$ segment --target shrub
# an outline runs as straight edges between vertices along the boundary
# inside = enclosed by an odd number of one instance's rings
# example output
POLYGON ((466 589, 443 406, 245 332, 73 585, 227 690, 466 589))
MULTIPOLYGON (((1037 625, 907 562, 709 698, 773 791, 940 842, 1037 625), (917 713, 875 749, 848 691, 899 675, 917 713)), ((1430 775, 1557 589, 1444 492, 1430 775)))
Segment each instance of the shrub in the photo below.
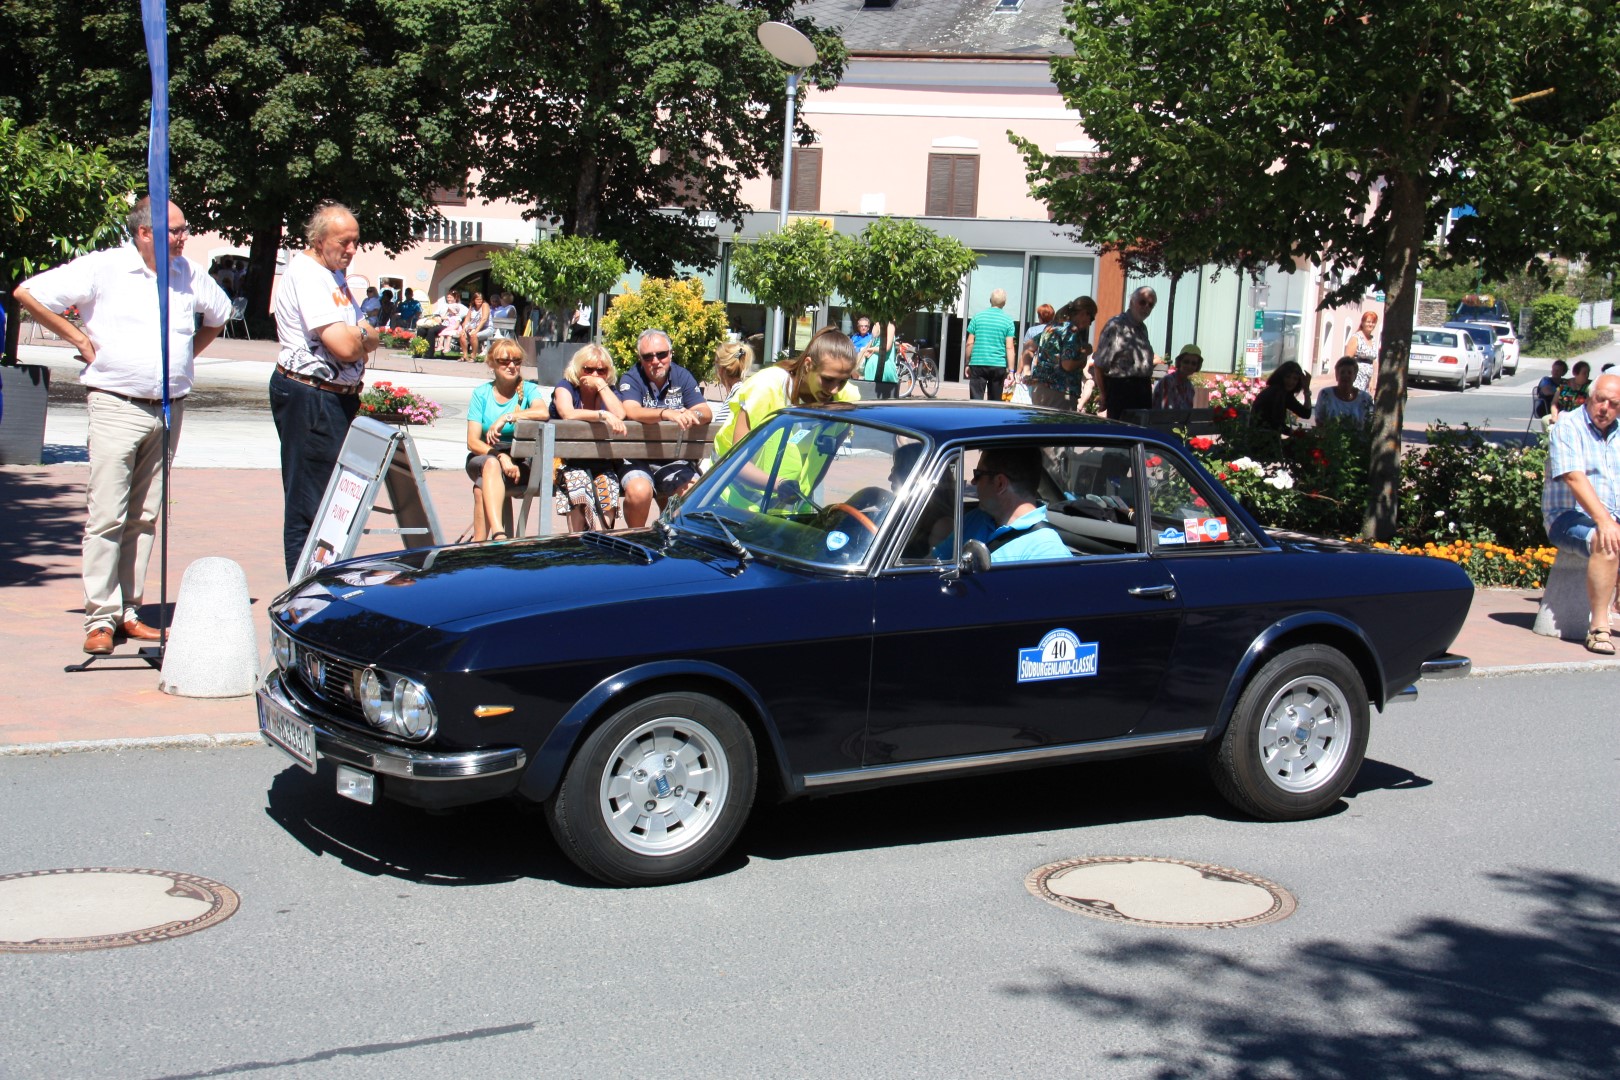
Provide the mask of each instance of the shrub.
POLYGON ((1580 303, 1575 297, 1556 293, 1550 293, 1537 297, 1532 303, 1531 348, 1538 353, 1551 353, 1562 354, 1568 347, 1573 329, 1573 316, 1580 303))
POLYGON ((727 322, 724 304, 705 301, 702 281, 696 278, 684 280, 645 278, 639 291, 616 297, 602 320, 603 342, 622 372, 636 362, 635 346, 638 335, 646 329, 659 329, 669 335, 675 361, 687 369, 702 382, 712 377, 714 352, 726 337, 727 322))
POLYGON ((1442 423, 1428 429, 1428 445, 1409 450, 1403 473, 1398 532, 1407 543, 1465 541, 1494 543, 1514 548, 1539 547, 1548 543, 1539 509, 1547 455, 1545 440, 1529 448, 1492 442, 1468 425, 1455 430, 1442 423))

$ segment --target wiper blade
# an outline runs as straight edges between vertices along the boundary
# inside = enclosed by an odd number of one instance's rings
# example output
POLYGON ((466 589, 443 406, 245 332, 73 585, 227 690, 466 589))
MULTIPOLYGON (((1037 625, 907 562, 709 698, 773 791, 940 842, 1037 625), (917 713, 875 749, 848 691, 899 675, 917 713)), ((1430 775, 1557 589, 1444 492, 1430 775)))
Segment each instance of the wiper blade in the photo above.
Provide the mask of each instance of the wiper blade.
POLYGON ((729 548, 745 563, 751 561, 754 557, 751 551, 739 540, 726 523, 726 519, 714 511, 697 511, 687 513, 682 516, 695 520, 703 520, 713 522, 723 534, 729 548))

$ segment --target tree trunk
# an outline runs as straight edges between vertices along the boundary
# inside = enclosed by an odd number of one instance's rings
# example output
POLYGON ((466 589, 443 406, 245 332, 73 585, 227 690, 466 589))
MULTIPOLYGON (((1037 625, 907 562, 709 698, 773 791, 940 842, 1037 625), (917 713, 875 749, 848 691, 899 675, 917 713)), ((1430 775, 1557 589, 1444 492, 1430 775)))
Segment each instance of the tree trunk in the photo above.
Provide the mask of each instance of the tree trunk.
POLYGON ((577 177, 574 189, 574 200, 569 214, 565 217, 562 230, 564 234, 586 237, 596 236, 601 188, 601 169, 600 160, 595 154, 585 153, 579 160, 577 177))
POLYGON ((1382 269, 1382 280, 1385 293, 1385 315, 1377 373, 1369 469, 1369 501, 1362 535, 1384 543, 1394 539, 1400 496, 1403 414, 1410 340, 1415 318, 1416 285, 1424 238, 1424 215, 1428 197, 1427 186, 1418 176, 1400 175, 1391 178, 1382 195, 1383 205, 1389 207, 1389 231, 1382 269))
POLYGON ((281 246, 282 228, 278 222, 275 226, 254 230, 252 234, 245 295, 248 299, 247 312, 252 328, 259 333, 274 336, 274 321, 270 303, 277 256, 281 246))

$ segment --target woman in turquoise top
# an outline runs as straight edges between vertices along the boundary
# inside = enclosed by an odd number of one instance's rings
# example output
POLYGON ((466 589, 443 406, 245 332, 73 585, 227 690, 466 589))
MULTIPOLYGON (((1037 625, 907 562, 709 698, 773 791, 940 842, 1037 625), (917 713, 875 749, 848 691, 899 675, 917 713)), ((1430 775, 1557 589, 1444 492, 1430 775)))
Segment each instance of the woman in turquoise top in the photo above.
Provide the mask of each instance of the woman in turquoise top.
POLYGON ((494 378, 474 389, 468 409, 466 467, 474 485, 474 541, 508 538, 503 525, 509 526, 509 507, 506 496, 508 485, 525 481, 528 462, 520 467, 509 454, 517 419, 545 420, 549 412, 541 386, 521 378, 522 350, 514 339, 502 339, 492 344, 487 361, 494 378))

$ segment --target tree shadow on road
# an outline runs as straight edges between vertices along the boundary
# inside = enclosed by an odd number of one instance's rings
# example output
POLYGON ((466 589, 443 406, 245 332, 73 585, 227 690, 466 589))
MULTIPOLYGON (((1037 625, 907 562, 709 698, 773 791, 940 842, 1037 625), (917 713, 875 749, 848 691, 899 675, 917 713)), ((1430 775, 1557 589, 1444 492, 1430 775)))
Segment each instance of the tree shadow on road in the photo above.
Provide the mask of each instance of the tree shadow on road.
POLYGON ((1082 1017, 1092 1038, 1108 1041, 1097 1026, 1116 1022, 1152 1032, 1152 1050, 1114 1054, 1113 1061, 1135 1075, 1158 1077, 1285 1077, 1306 1080, 1375 1077, 1391 1080, 1431 1080, 1436 1077, 1513 1076, 1606 1080, 1620 1073, 1620 884, 1580 874, 1529 869, 1486 875, 1497 888, 1527 900, 1517 925, 1486 925, 1459 917, 1421 919, 1389 941, 1354 946, 1337 940, 1301 944, 1282 962, 1255 962, 1248 948, 1223 949, 1186 936, 1160 936, 1075 955, 1071 963, 999 988, 1003 994, 1054 1000, 1082 1017))

